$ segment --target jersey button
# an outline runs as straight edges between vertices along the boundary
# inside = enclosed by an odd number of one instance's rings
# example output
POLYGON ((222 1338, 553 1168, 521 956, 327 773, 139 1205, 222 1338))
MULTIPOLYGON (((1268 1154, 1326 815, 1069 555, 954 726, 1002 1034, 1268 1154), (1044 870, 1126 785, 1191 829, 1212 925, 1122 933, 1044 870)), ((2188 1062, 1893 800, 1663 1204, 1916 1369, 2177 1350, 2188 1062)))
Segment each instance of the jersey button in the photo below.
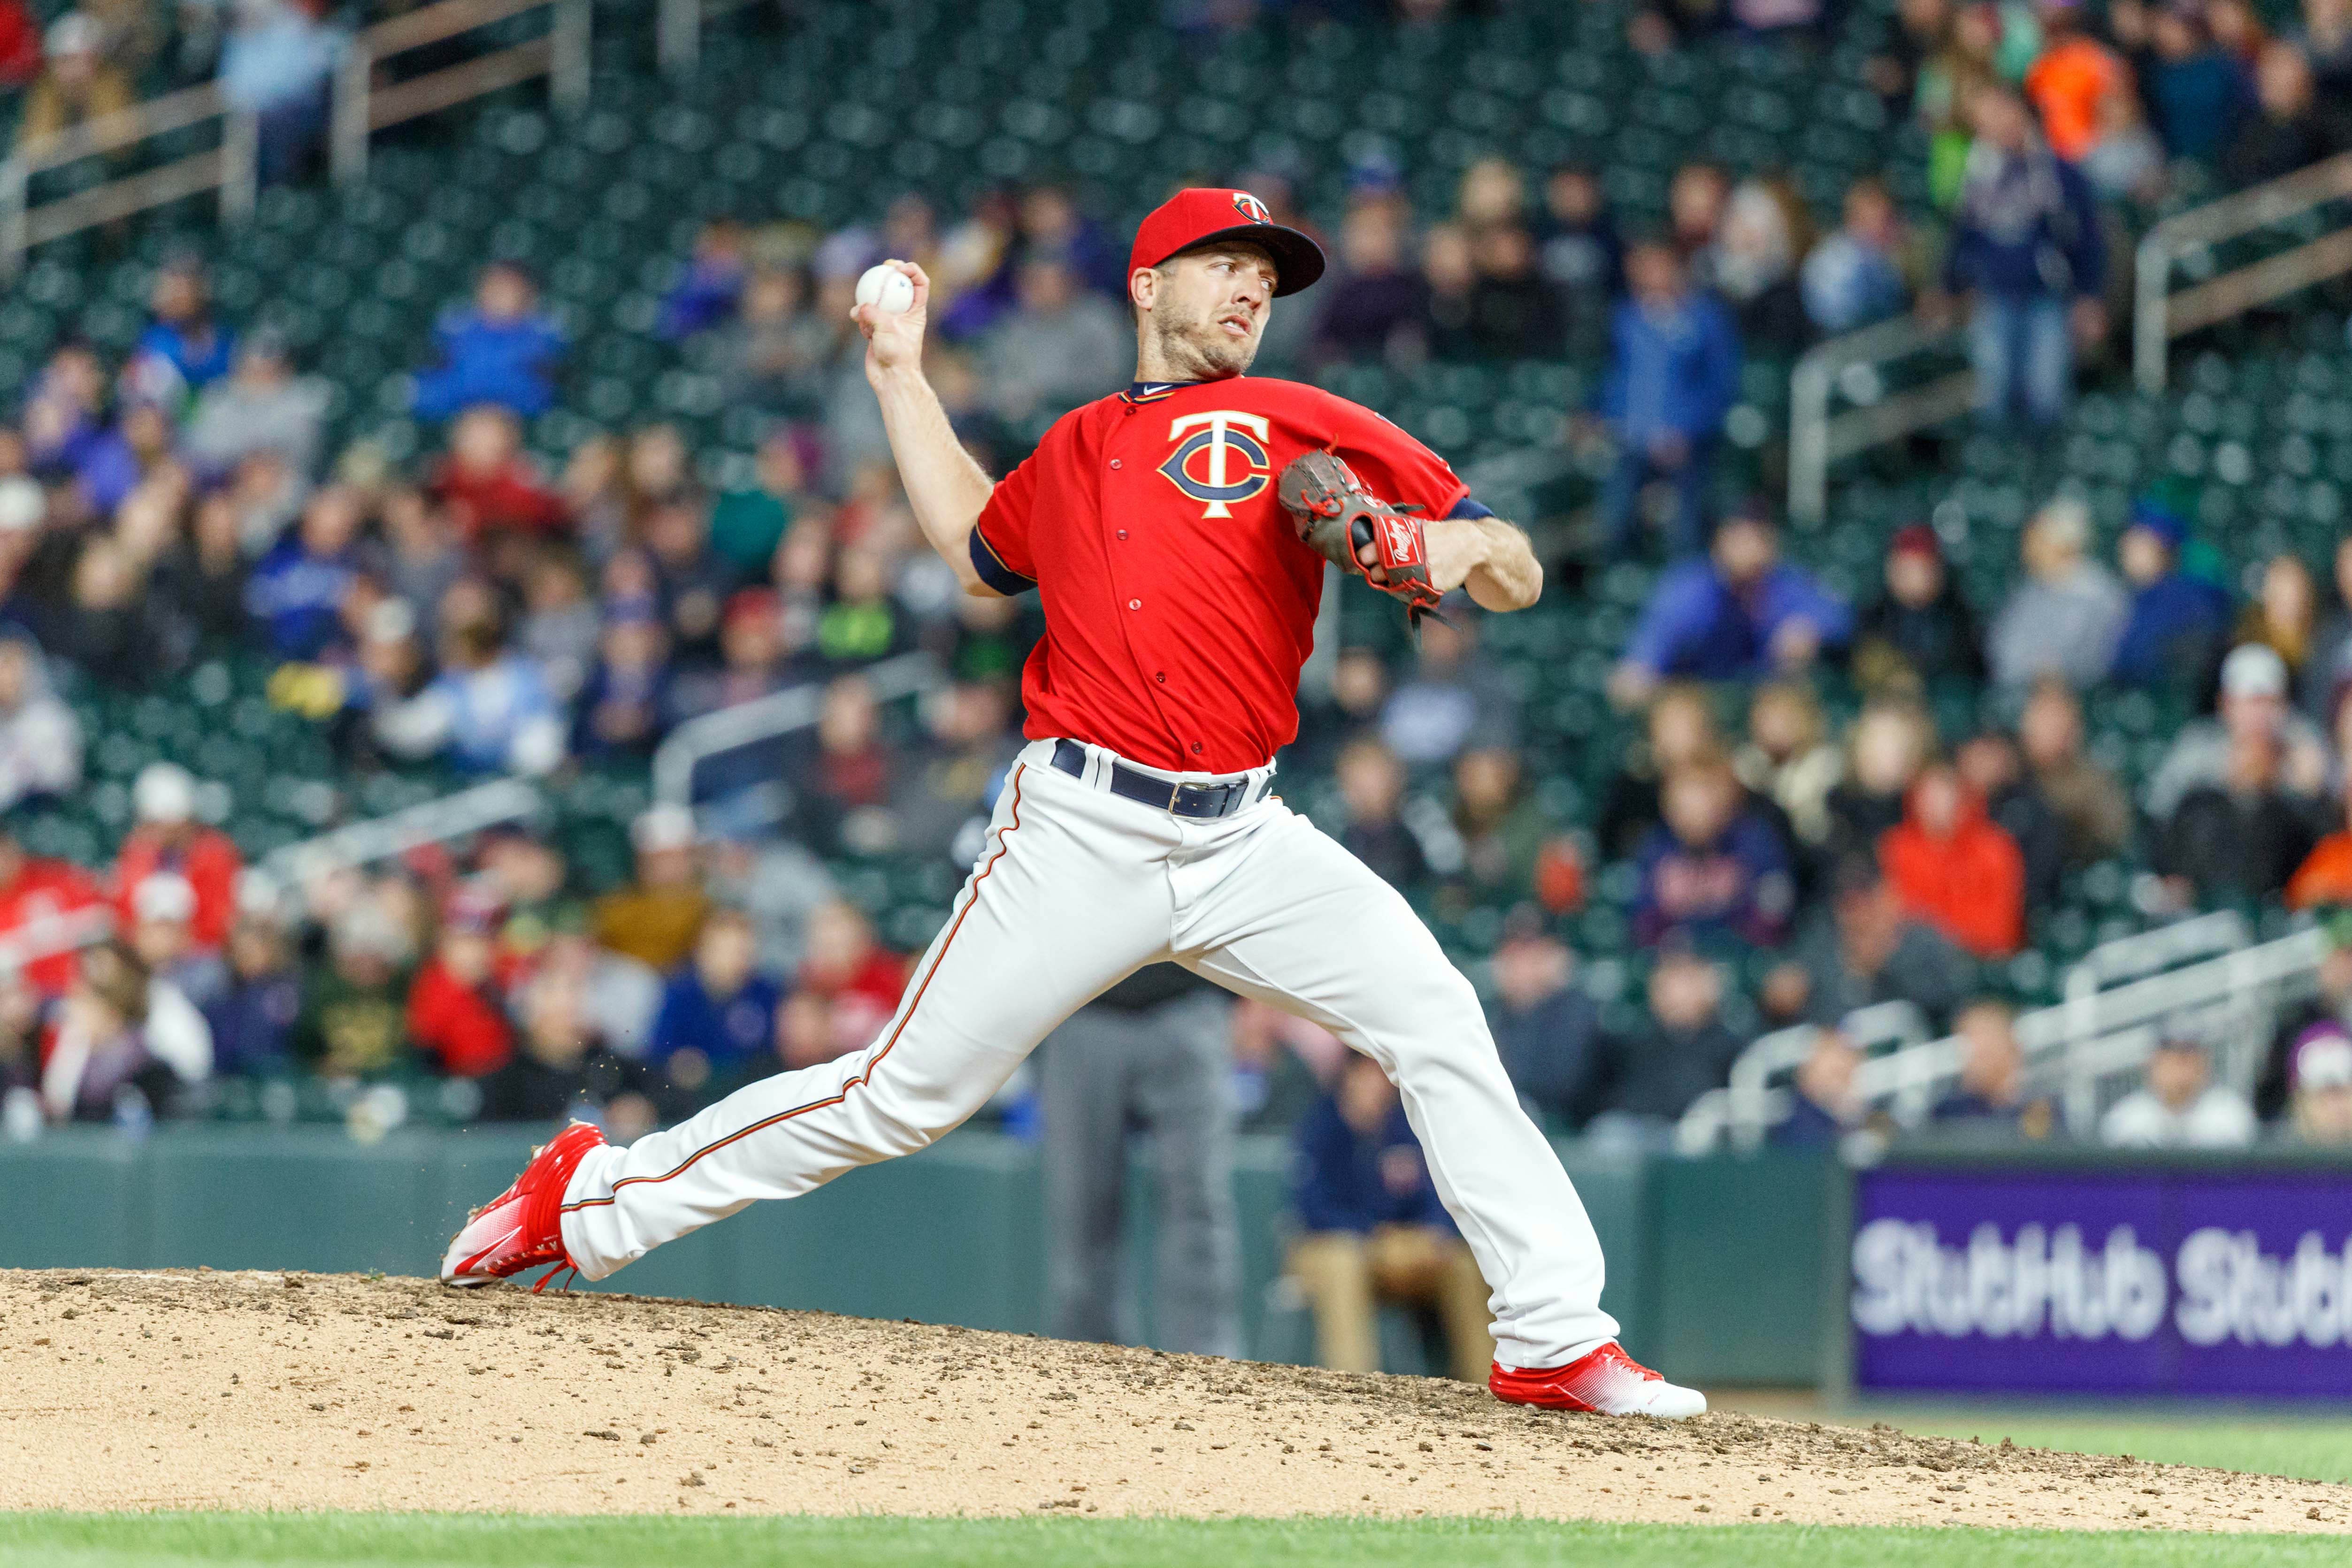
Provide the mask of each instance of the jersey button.
POLYGON ((1126 540, 1129 537, 1129 531, 1123 528, 1117 530, 1117 538, 1121 540, 1126 540))
POLYGON ((1202 744, 1196 741, 1192 744, 1190 748, 1192 753, 1195 755, 1201 754, 1202 750, 1202 744))
POLYGON ((1113 469, 1119 469, 1121 466, 1121 459, 1114 458, 1109 461, 1108 466, 1113 469))
POLYGON ((1140 610, 1140 599, 1131 599, 1129 602, 1128 607, 1131 612, 1140 610))
POLYGON ((1166 677, 1164 672, 1155 672, 1155 682, 1164 684, 1166 677))

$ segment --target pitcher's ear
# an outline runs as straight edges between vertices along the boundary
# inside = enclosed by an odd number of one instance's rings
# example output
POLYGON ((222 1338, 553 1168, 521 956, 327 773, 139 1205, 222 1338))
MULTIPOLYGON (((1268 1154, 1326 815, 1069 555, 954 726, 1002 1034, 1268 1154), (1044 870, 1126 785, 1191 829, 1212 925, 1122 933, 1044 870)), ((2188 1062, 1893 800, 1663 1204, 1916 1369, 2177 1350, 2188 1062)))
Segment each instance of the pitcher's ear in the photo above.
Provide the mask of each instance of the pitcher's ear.
POLYGON ((1129 279, 1130 302, 1140 311, 1151 309, 1156 300, 1156 293, 1160 276, 1157 268, 1139 267, 1131 274, 1129 279))

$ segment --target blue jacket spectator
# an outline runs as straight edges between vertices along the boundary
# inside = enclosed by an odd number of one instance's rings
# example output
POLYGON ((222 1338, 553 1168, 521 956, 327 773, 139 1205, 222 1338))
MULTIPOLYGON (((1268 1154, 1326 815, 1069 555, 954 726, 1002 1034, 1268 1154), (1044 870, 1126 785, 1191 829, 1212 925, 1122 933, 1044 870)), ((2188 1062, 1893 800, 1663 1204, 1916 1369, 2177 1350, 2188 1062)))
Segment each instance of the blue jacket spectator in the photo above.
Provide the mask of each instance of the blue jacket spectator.
POLYGON ((444 362, 416 376, 413 410, 421 417, 442 420, 475 404, 495 404, 529 418, 547 411, 554 402, 553 376, 566 346, 556 324, 538 311, 535 284, 520 267, 499 262, 483 269, 471 308, 446 311, 436 325, 436 340, 444 362))
POLYGON ((1366 1234, 1385 1224, 1452 1228, 1452 1221, 1438 1197, 1419 1145, 1402 1107, 1391 1090, 1386 1117, 1370 1132, 1360 1132, 1342 1110, 1339 1098, 1355 1074, 1380 1070, 1367 1060, 1351 1058, 1340 1075, 1339 1089, 1324 1094, 1302 1119, 1295 1135, 1294 1204, 1302 1228, 1311 1232, 1349 1231, 1366 1234))
POLYGON ((1969 323, 1979 418, 1996 423, 2020 413, 2037 427, 2052 426, 2062 417, 2072 388, 2076 341, 2105 331, 2099 303, 2105 270, 2105 247, 2093 193, 2083 174, 2043 143, 2022 100, 2004 87, 1978 87, 1968 106, 1978 136, 1966 162, 1944 276, 1949 292, 1975 295, 1969 323))
POLYGON ((1507 939, 1493 955, 1493 976, 1500 996, 1488 1019, 1506 1070, 1523 1100, 1533 1104, 1548 1121, 1566 1129, 1579 1126, 1592 1113, 1591 1098, 1604 1067, 1603 1039, 1598 1007, 1584 990, 1571 984, 1571 957, 1566 946, 1548 935, 1524 935, 1507 939))
POLYGON ((1760 946, 1780 942, 1794 906, 1795 891, 1787 846, 1763 816, 1748 806, 1746 792, 1725 761, 1710 759, 1685 765, 1667 777, 1662 794, 1663 821, 1650 830, 1636 853, 1641 885, 1632 921, 1636 940, 1651 946, 1670 936, 1696 941, 1731 940, 1760 946))
POLYGON ((273 652, 285 660, 317 659, 342 637, 341 608, 362 566, 358 536, 362 519, 358 497, 341 486, 329 486, 312 496, 298 525, 286 532, 255 569, 247 586, 247 612, 266 627, 273 652))
POLYGON ((344 47, 344 39, 292 0, 248 0, 235 8, 236 21, 222 48, 218 77, 220 92, 232 108, 254 113, 257 120, 257 172, 264 183, 279 182, 294 172, 325 129, 328 83, 344 47))
POLYGON ((1900 313, 1907 302, 1908 287, 1900 264, 1903 238, 1900 214, 1884 183, 1866 176, 1854 182, 1845 193, 1843 226, 1817 244, 1801 264, 1801 285, 1807 315, 1824 333, 1845 333, 1900 313))
POLYGON ((2169 156, 2211 163, 2229 144, 2251 97, 2251 81, 2245 68, 2216 44, 2201 12, 2179 5, 2153 8, 2152 25, 2155 62, 2146 85, 2157 129, 2169 156))
MULTIPOLYGON (((1974 290, 2011 299, 2048 295, 2095 297, 2105 283, 2105 253, 2093 192, 2076 167, 2057 157, 2023 120, 2024 109, 2010 98, 2020 118, 2018 144, 2005 145, 1990 132, 1982 132, 1969 157, 1945 269, 1945 285, 1954 294, 1974 290)), ((1990 89, 1981 97, 1997 101, 2007 95, 1990 89)))
POLYGON ((669 1062, 680 1051, 700 1051, 710 1068, 722 1075, 736 1074, 765 1059, 772 1069, 777 1010, 782 1000, 782 988, 772 978, 756 971, 757 934, 748 915, 723 908, 706 918, 690 958, 667 981, 653 1030, 649 1054, 655 1062, 669 1062))
POLYGON ((1742 679, 1805 667, 1819 650, 1844 646, 1853 632, 1853 609, 1806 571, 1778 558, 1778 531, 1762 515, 1740 514, 1724 520, 1707 557, 1673 566, 1661 576, 1636 625, 1610 687, 1621 704, 1637 706, 1660 682, 1670 678, 1742 679))
POLYGON ((212 1032, 215 1075, 260 1077, 285 1071, 289 1065, 289 1040, 302 1002, 300 970, 290 961, 282 933, 265 921, 244 921, 231 930, 226 955, 230 979, 226 990, 204 1010, 212 1032))
POLYGON ((205 277, 199 263, 184 258, 168 264, 159 271, 150 299, 152 320, 137 341, 131 380, 144 395, 175 402, 228 373, 234 362, 236 334, 216 321, 212 312, 205 277), (167 385, 152 384, 147 378, 168 366, 167 385))
POLYGON ((720 324, 735 315, 749 273, 741 226, 730 219, 719 219, 706 225, 697 238, 692 257, 664 299, 657 331, 662 338, 677 342, 720 324))
POLYGON ((444 626, 442 672, 423 695, 434 713, 445 755, 462 769, 474 772, 547 773, 563 760, 567 742, 562 713, 535 662, 505 649, 494 620, 470 618, 444 626))
POLYGON ((1611 362, 1601 391, 1599 409, 1617 443, 1620 456, 1603 492, 1602 516, 1612 554, 1633 548, 1639 491, 1653 477, 1670 480, 1677 496, 1673 544, 1677 554, 1694 554, 1704 545, 1704 506, 1712 474, 1713 450, 1739 386, 1741 356, 1736 327, 1729 312, 1716 296, 1690 287, 1675 251, 1661 243, 1637 245, 1625 258, 1631 295, 1617 307, 1612 323, 1611 362))
POLYGON ((2120 564, 2134 591, 2129 613, 2109 673, 2112 680, 2135 685, 2185 689, 2201 685, 2225 651, 2231 631, 2231 609, 2229 593, 2221 585, 2181 571, 2178 560, 2187 535, 2183 519, 2165 508, 2145 502, 2137 505, 2119 546, 2120 564))

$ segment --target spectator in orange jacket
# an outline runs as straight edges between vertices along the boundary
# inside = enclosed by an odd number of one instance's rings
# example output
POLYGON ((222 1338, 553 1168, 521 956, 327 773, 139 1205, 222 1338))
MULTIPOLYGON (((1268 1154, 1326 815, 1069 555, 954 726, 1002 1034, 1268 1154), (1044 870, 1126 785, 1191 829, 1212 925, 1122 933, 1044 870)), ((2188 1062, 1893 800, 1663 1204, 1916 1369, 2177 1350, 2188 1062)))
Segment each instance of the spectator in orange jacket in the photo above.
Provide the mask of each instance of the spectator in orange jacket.
POLYGON ((189 926, 196 947, 208 953, 221 948, 236 916, 236 886, 243 865, 241 854, 227 835, 195 821, 196 780, 176 763, 157 762, 144 768, 134 782, 133 798, 137 825, 122 842, 114 871, 115 898, 126 926, 135 920, 132 897, 140 883, 159 872, 176 872, 194 891, 195 908, 189 926))
MULTIPOLYGON (((2284 896, 2288 908, 2298 911, 2317 906, 2352 906, 2352 829, 2341 828, 2321 839, 2299 865, 2286 886, 2284 896)), ((2352 771, 2347 771, 2345 788, 2347 818, 2352 818, 2352 771)))
POLYGON ((1996 958, 2013 953, 2023 942, 2025 862, 2015 839, 1988 818, 1983 804, 1948 765, 1939 763, 1924 769, 1911 789, 1906 819, 1881 837, 1879 852, 1883 871, 1906 909, 1979 958, 1996 958))
POLYGON ((2129 70, 2118 57, 2084 27, 2080 0, 2043 0, 2037 11, 2047 43, 2023 79, 2024 92, 2039 114, 2045 140, 2059 156, 2078 164, 2100 139, 2102 105, 2110 95, 2132 90, 2129 70))

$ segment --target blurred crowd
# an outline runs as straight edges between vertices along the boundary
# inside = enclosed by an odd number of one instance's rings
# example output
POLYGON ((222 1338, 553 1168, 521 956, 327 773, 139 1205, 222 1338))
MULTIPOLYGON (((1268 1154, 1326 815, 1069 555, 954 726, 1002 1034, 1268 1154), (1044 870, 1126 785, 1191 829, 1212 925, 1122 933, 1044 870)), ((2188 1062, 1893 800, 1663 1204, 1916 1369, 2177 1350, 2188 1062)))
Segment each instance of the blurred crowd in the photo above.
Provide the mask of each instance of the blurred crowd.
MULTIPOLYGON (((1790 559, 1769 512, 1721 503, 1716 478, 1744 365, 1912 309, 1968 323, 1989 423, 2044 428, 2063 412, 2077 354, 2103 339, 2126 227, 2172 190, 2265 180, 2340 147, 2352 74, 2352 5, 2319 0, 2275 37, 2241 0, 2161 8, 1906 3, 1873 85, 1932 135, 1931 205, 1906 213, 1885 180, 1856 180, 1830 228, 1783 177, 1678 169, 1656 233, 1621 225, 1600 170, 1473 161, 1444 214, 1415 213, 1399 168, 1367 158, 1321 227, 1279 168, 1237 173, 1279 220, 1324 235, 1333 276, 1272 321, 1263 367, 1574 357, 1607 369, 1564 442, 1607 444, 1596 555, 1665 557, 1606 690, 1638 737, 1588 810, 1531 776, 1521 692, 1466 606, 1402 648, 1344 647, 1304 691, 1295 800, 1441 924, 1496 914, 1490 1018, 1512 1077, 1549 1127, 1655 1145, 1763 1030, 1816 1028, 1780 1139, 1823 1144, 1871 1130, 1850 1018, 1891 1000, 1964 1041, 1965 1071, 1934 1120, 1965 1134, 2228 1147, 2269 1135, 2352 1145, 2352 955, 2331 959, 2319 1001, 2285 1021, 2251 1098, 2217 1081, 2208 1040, 2167 1038, 2137 1092, 2081 1127, 2032 1084, 2002 976, 2093 866, 2145 867, 2130 895, 2144 919, 2220 906, 2352 904, 2352 544, 2325 562, 2282 555, 2239 580, 2163 495, 2143 497, 2108 555, 2081 502, 2057 497, 2032 519, 2004 591, 1973 603, 1934 526, 1903 528, 1858 597, 1790 559), (2131 692, 2189 716, 2144 781, 2093 744, 2085 709, 2131 692), (1607 1009, 1561 935, 1611 900, 1623 910, 1634 1005, 1607 1009)), ((157 269, 144 333, 124 359, 59 343, 0 431, 0 805, 13 819, 80 788, 85 742, 71 695, 156 690, 211 658, 266 661, 273 700, 326 726, 342 770, 440 768, 451 779, 642 768, 681 723, 796 687, 819 694, 814 726, 704 768, 699 812, 656 806, 635 821, 627 883, 596 891, 554 838, 526 826, 288 885, 240 859, 210 787, 168 762, 137 780, 134 828, 109 867, 68 866, 0 831, 0 1089, 11 1126, 207 1114, 539 1123, 585 1113, 620 1138, 688 1114, 750 1078, 861 1048, 898 1006, 909 965, 841 887, 845 863, 954 867, 968 862, 1019 737, 1018 669, 1039 628, 1034 600, 969 600, 921 543, 897 480, 846 313, 856 277, 883 256, 920 261, 934 282, 929 371, 960 435, 999 472, 1062 410, 1125 383, 1133 362, 1121 239, 1064 186, 1041 183, 948 214, 910 194, 850 227, 711 221, 669 281, 654 329, 765 430, 753 453, 699 452, 666 423, 590 435, 547 461, 530 444, 572 388, 570 343, 527 267, 494 258, 415 349, 408 396, 425 456, 331 440, 341 390, 306 374, 268 319, 228 319, 192 256, 157 269), (909 711, 877 696, 873 666, 917 652, 945 677, 909 711)), ((1293 1265, 1327 1312, 1328 1359, 1360 1362, 1372 1286, 1467 1322, 1471 1284, 1393 1094, 1318 1030, 1246 1003, 1216 1026, 1233 1116, 1299 1140, 1297 1209, 1315 1238, 1293 1265)), ((25 89, 18 144, 28 148, 160 81, 219 78, 264 117, 267 177, 299 179, 316 149, 341 16, 285 0, 176 8, 92 4, 42 28, 0 0, 0 73, 25 89)), ((1640 11, 1636 47, 1674 49, 1702 29, 1814 27, 1814 6, 1640 11)), ((992 1113, 1026 1131, 1036 1097, 1017 1080, 992 1113)))

